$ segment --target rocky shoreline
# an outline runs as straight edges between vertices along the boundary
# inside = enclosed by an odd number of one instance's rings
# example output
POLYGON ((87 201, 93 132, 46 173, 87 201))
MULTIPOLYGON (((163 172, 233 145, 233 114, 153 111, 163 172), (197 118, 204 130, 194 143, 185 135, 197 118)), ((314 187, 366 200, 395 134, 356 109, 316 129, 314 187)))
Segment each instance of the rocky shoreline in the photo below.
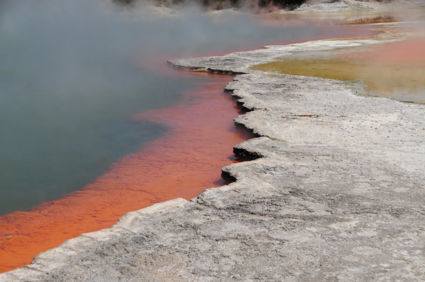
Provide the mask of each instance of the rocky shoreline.
POLYGON ((272 46, 256 51, 232 53, 226 56, 175 60, 171 64, 194 70, 238 74, 226 89, 249 111, 237 118, 235 122, 251 130, 258 136, 237 146, 234 152, 254 160, 230 165, 222 169, 224 174, 235 179, 234 183, 218 188, 209 189, 191 201, 177 199, 127 214, 113 227, 69 240, 59 247, 40 254, 31 265, 0 275, 0 281, 143 281, 209 281, 226 280, 305 281, 358 281, 385 280, 422 281, 425 275, 425 176, 422 171, 425 166, 425 106, 404 103, 384 98, 356 96, 358 89, 349 84, 334 80, 251 71, 250 66, 270 61, 282 55, 289 56, 295 53, 370 45, 380 42, 374 39, 358 40, 323 40, 283 46, 272 46))

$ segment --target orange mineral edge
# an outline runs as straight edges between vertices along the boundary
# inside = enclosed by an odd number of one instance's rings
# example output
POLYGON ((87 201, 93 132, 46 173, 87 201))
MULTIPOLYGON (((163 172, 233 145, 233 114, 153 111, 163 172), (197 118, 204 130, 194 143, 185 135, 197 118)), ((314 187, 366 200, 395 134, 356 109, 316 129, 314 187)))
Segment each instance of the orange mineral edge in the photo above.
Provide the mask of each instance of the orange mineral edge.
POLYGON ((208 75, 211 79, 200 88, 185 93, 184 101, 170 108, 150 111, 134 116, 135 120, 149 119, 166 125, 171 129, 164 137, 152 142, 147 146, 113 164, 109 171, 87 186, 61 199, 45 203, 29 211, 24 212, 18 211, 0 217, 0 272, 4 272, 30 263, 37 254, 61 244, 65 241, 81 234, 106 228, 116 223, 119 218, 128 212, 140 209, 156 203, 180 197, 191 199, 207 188, 224 184, 220 177, 221 168, 232 162, 232 147, 249 137, 246 134, 237 130, 232 121, 238 114, 235 103, 230 96, 223 93, 224 86, 231 80, 231 76, 208 75))

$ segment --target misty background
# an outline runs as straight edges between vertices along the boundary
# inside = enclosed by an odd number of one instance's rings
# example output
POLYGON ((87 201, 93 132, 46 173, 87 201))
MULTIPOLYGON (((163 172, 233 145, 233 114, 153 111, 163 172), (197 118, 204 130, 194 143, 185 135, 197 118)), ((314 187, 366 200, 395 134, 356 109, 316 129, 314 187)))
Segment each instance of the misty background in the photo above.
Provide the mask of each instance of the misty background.
POLYGON ((132 115, 146 110, 169 106, 180 101, 181 94, 187 90, 198 86, 210 78, 181 76, 177 71, 161 72, 151 62, 164 67, 167 58, 189 56, 207 52, 221 52, 255 47, 275 42, 306 40, 312 37, 334 35, 344 32, 342 27, 316 26, 311 24, 272 26, 262 25, 249 13, 231 12, 218 17, 202 12, 198 6, 191 6, 171 14, 165 14, 145 5, 133 8, 99 0, 2 0, 0 7, 0 215, 16 210, 26 210, 44 201, 56 199, 81 188, 106 171, 113 162, 138 149, 148 142, 164 135, 167 130, 164 126, 150 122, 136 122, 131 120, 132 115))
MULTIPOLYGON (((233 8, 250 10, 257 11, 261 9, 267 10, 273 8, 279 8, 294 9, 298 7, 302 4, 308 1, 305 0, 112 0, 113 2, 124 5, 134 5, 148 3, 152 5, 171 7, 181 6, 196 5, 205 9, 216 10, 233 8)), ((328 0, 331 1, 339 1, 337 0, 328 0)))

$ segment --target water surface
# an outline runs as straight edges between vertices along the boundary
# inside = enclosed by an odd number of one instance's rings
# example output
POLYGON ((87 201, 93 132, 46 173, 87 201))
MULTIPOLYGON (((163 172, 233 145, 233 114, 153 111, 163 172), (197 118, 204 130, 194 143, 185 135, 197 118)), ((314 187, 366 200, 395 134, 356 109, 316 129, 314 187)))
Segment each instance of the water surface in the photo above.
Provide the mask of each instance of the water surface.
POLYGON ((188 78, 161 71, 151 63, 165 64, 165 59, 178 56, 191 56, 198 53, 227 51, 259 46, 273 42, 294 41, 327 36, 334 36, 348 32, 346 28, 309 24, 273 26, 262 25, 248 14, 232 13, 218 18, 201 12, 195 8, 188 9, 171 16, 161 15, 146 7, 133 11, 124 10, 104 1, 19 0, 2 2, 0 20, 0 215, 17 210, 27 210, 42 202, 59 198, 86 185, 108 170, 113 163, 144 145, 164 135, 168 127, 152 121, 130 119, 133 115, 147 110, 169 106, 179 101, 183 92, 199 85, 206 79, 201 77, 188 78))

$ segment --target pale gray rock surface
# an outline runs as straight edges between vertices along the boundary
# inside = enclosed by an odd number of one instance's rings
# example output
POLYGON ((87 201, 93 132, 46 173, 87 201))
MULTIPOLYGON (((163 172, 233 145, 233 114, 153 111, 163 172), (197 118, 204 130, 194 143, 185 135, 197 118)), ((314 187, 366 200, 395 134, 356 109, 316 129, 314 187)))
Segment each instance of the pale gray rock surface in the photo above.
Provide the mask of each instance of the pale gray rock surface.
MULTIPOLYGON (((236 122, 247 127, 259 136, 237 146, 234 151, 255 160, 229 165, 222 171, 238 180, 224 187, 209 189, 191 201, 176 199, 128 214, 116 225, 108 229, 84 235, 67 242, 60 247, 40 254, 30 266, 0 275, 0 281, 249 281, 425 281, 425 109, 423 105, 407 104, 383 98, 355 96, 356 88, 338 81, 306 77, 262 73, 248 70, 249 65, 270 60, 294 50, 300 51, 321 48, 335 48, 331 42, 320 41, 289 46, 223 56, 174 61, 178 65, 198 69, 241 73, 226 87, 244 106, 251 111, 237 118, 236 122)), ((374 42, 364 41, 355 44, 369 44, 374 42)))
POLYGON ((319 19, 333 20, 352 21, 369 18, 372 19, 378 17, 393 17, 406 20, 405 15, 412 20, 412 15, 409 13, 413 10, 419 9, 417 12, 422 14, 421 18, 423 19, 423 9, 425 6, 425 2, 422 0, 307 0, 306 2, 296 9, 292 11, 279 10, 278 14, 287 14, 319 19))

